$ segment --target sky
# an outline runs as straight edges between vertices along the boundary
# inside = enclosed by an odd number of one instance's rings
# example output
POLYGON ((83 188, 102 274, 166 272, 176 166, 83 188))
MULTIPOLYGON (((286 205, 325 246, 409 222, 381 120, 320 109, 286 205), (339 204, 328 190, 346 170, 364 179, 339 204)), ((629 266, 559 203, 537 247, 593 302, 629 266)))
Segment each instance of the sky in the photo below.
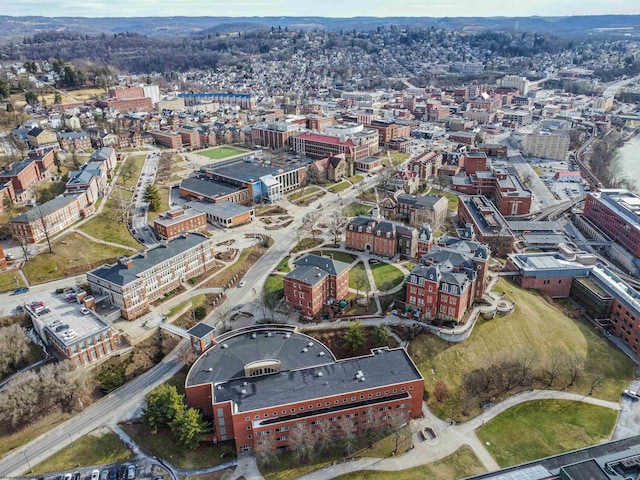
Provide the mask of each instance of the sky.
POLYGON ((381 17, 392 16, 430 16, 435 17, 476 16, 556 16, 622 14, 640 14, 640 0, 530 0, 526 1, 506 0, 315 0, 112 0, 22 0, 18 1, 0 0, 0 15, 21 16, 33 15, 54 17, 67 16, 98 17, 171 16, 305 16, 340 17, 369 16, 381 17))

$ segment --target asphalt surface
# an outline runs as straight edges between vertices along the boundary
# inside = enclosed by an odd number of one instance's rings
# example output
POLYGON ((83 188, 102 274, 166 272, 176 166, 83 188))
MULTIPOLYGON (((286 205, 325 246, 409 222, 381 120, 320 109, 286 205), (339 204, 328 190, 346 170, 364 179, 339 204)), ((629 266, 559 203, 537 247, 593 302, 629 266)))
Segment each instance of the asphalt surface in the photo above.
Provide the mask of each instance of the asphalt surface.
POLYGON ((144 192, 147 186, 153 184, 159 163, 160 153, 155 151, 147 154, 138 181, 134 190, 134 202, 130 216, 131 222, 131 231, 134 236, 148 247, 158 244, 157 240, 153 231, 147 223, 148 203, 143 200, 144 192))
POLYGON ((548 207, 557 203, 557 201, 549 190, 520 152, 516 150, 508 150, 508 158, 518 172, 521 178, 529 178, 529 188, 535 196, 532 202, 532 211, 538 210, 536 205, 542 208, 548 207))

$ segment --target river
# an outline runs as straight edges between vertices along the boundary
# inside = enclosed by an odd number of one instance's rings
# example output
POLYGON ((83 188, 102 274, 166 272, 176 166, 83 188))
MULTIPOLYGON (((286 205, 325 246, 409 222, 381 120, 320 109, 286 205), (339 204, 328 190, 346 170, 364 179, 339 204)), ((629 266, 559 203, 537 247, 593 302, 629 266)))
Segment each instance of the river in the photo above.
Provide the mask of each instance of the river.
POLYGON ((618 151, 619 164, 622 171, 621 172, 624 176, 632 180, 636 183, 637 188, 640 188, 640 135, 636 135, 624 144, 618 151))

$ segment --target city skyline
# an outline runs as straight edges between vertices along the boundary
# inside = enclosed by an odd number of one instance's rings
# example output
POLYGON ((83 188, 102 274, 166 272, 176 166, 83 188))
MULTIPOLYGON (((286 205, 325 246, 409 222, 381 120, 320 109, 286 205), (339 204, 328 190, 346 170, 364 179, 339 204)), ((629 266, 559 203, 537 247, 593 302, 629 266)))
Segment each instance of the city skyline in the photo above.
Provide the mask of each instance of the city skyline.
POLYGON ((77 0, 26 0, 22 2, 2 5, 3 15, 16 16, 36 15, 50 17, 78 16, 85 17, 152 17, 175 16, 228 16, 232 17, 269 16, 305 17, 311 16, 345 18, 360 16, 385 17, 397 16, 416 17, 485 17, 499 16, 512 17, 541 16, 604 15, 627 15, 640 14, 640 6, 636 0, 616 0, 604 3, 599 0, 541 0, 515 3, 486 0, 479 2, 472 0, 401 0, 391 3, 385 0, 356 0, 346 3, 335 0, 319 2, 280 0, 237 0, 232 3, 217 0, 165 1, 141 0, 134 2, 119 0, 108 1, 94 0, 85 1, 77 0))

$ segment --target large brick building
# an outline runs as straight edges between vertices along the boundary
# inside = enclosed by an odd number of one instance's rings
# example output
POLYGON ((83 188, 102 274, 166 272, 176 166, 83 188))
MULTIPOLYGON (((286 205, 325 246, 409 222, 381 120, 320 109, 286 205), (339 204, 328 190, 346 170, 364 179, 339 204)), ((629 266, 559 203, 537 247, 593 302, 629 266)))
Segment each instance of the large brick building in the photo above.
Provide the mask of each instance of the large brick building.
POLYGON ((351 163, 368 157, 378 152, 378 141, 376 135, 375 142, 375 147, 370 141, 358 138, 355 134, 347 138, 342 138, 338 136, 316 134, 312 133, 303 133, 290 138, 291 148, 296 152, 311 158, 323 158, 344 153, 346 157, 351 163))
POLYGON ((411 272, 406 283, 406 305, 412 308, 414 317, 429 320, 435 319, 458 322, 462 320, 468 308, 476 301, 483 297, 490 253, 489 246, 477 242, 451 237, 442 237, 429 253, 421 257, 420 263, 411 272))
POLYGON ((87 273, 87 279, 97 303, 104 301, 120 309, 122 318, 133 320, 149 312, 151 303, 170 291, 174 290, 188 280, 214 268, 215 258, 214 240, 200 233, 186 233, 150 249, 144 250, 132 257, 120 257, 115 264, 102 266, 87 273))
POLYGON ((57 197, 49 201, 11 219, 9 226, 14 238, 19 238, 31 243, 36 243, 61 231, 77 221, 90 215, 94 212, 94 204, 88 200, 87 192, 72 194, 57 197))
POLYGON ((415 258, 418 250, 418 232, 415 228, 405 226, 399 223, 382 219, 378 205, 373 210, 371 216, 358 216, 349 221, 345 228, 345 247, 387 257, 394 257, 397 253, 406 258, 415 258))
POLYGON ((508 223, 498 210, 495 205, 482 195, 476 195, 472 196, 460 195, 458 206, 458 221, 463 227, 458 234, 468 239, 472 239, 477 238, 480 242, 487 243, 490 247, 492 252, 497 256, 503 257, 513 251, 515 237, 508 223))
POLYGON ((520 181, 514 168, 509 166, 496 166, 485 171, 486 156, 483 152, 463 156, 464 166, 466 174, 452 176, 452 188, 458 192, 469 195, 484 195, 490 197, 502 215, 510 216, 528 214, 530 210, 533 196, 530 190, 524 188, 520 181))
POLYGON ((630 252, 636 257, 640 257, 640 197, 630 191, 619 189, 603 189, 598 192, 591 192, 585 197, 584 216, 597 226, 613 240, 630 252))
POLYGON ((237 330, 216 339, 218 343, 203 354, 193 365, 186 379, 185 392, 188 405, 200 409, 213 420, 216 441, 234 440, 238 452, 252 451, 268 455, 294 448, 303 440, 313 444, 321 437, 339 438, 391 425, 395 428, 421 415, 424 380, 405 350, 380 348, 365 356, 337 360, 331 351, 317 340, 297 332, 295 326, 270 326, 266 325, 237 330))
POLYGON ((306 317, 315 317, 321 310, 324 304, 331 299, 339 301, 347 298, 349 291, 349 264, 328 257, 311 254, 307 254, 294 262, 296 268, 287 274, 284 279, 284 297, 288 306, 299 311, 306 317))
POLYGON ((294 136, 302 129, 300 124, 282 121, 258 124, 253 127, 251 132, 253 144, 274 149, 282 149, 288 146, 290 137, 294 136))
POLYGON ((177 207, 165 212, 161 213, 158 218, 154 220, 153 228, 158 238, 167 240, 176 237, 185 232, 197 232, 205 234, 208 233, 206 214, 196 210, 188 208, 177 207))

